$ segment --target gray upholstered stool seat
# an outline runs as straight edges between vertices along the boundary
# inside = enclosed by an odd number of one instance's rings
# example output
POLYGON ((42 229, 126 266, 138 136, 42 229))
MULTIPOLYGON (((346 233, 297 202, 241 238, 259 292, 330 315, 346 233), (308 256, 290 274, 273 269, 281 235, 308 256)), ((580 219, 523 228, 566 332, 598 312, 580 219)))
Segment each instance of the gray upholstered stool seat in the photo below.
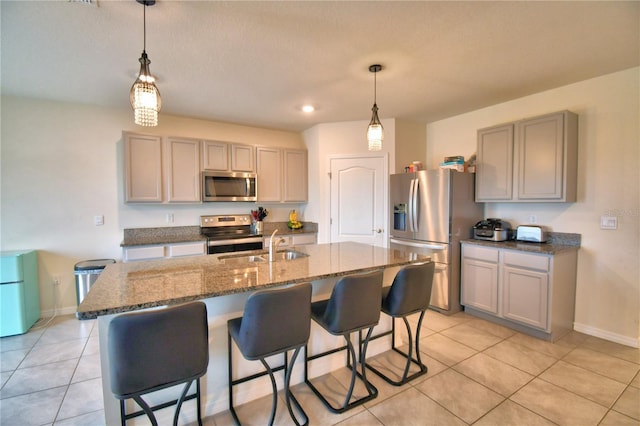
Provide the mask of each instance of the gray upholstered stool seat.
POLYGON ((283 288, 257 291, 248 297, 243 316, 228 321, 228 339, 229 409, 235 422, 241 424, 233 405, 233 386, 268 374, 272 383, 273 397, 269 425, 273 425, 277 407, 277 387, 274 375, 274 371, 285 370, 284 391, 287 408, 292 419, 297 425, 301 424, 294 413, 291 404, 293 403, 303 419, 302 424, 308 424, 308 417, 290 390, 290 382, 293 366, 300 350, 308 341, 310 330, 311 284, 305 283, 283 288), (244 358, 248 360, 260 360, 267 371, 238 379, 233 379, 233 370, 232 341, 235 341, 244 358), (284 365, 272 369, 265 359, 270 356, 284 353, 284 365), (295 350, 290 360, 287 353, 291 350, 295 350))
POLYGON ((377 396, 378 391, 366 378, 366 370, 363 363, 366 356, 367 345, 373 328, 379 321, 383 274, 381 270, 368 273, 352 275, 341 278, 334 287, 328 300, 319 301, 312 304, 312 318, 328 332, 333 335, 345 337, 346 345, 340 348, 313 355, 309 354, 306 347, 305 370, 305 381, 312 390, 329 410, 335 413, 340 413, 371 400, 377 396), (308 377, 308 366, 309 362, 320 357, 328 355, 344 349, 347 349, 347 366, 351 366, 351 380, 343 404, 338 407, 333 406, 321 392, 316 388, 308 377), (357 371, 358 360, 351 339, 351 333, 360 331, 368 328, 366 338, 361 346, 359 361, 362 366, 362 374, 357 371), (366 389, 367 395, 351 402, 356 379, 360 378, 366 389))
POLYGON ((197 398, 197 421, 201 426, 200 378, 207 372, 209 358, 207 312, 204 302, 193 302, 182 305, 154 310, 123 314, 116 317, 110 322, 108 329, 108 349, 110 365, 110 383, 112 392, 116 398, 120 400, 121 422, 124 426, 127 419, 146 414, 154 426, 158 424, 152 411, 176 404, 173 424, 177 425, 178 418, 182 404, 186 400, 197 398), (152 408, 142 399, 143 395, 180 384, 185 384, 179 399, 152 408), (129 414, 125 412, 125 399, 132 399, 144 410, 129 414), (196 384, 196 393, 187 396, 189 389, 195 380, 196 384))
POLYGON ((372 337, 372 340, 392 333, 391 349, 406 357, 406 363, 402 374, 398 380, 394 380, 374 367, 369 363, 364 363, 367 367, 390 384, 400 386, 426 373, 428 369, 421 361, 419 342, 420 331, 425 312, 430 302, 435 265, 433 262, 424 263, 405 266, 397 273, 391 286, 383 288, 382 312, 392 317, 392 330, 372 337), (395 318, 402 318, 408 334, 408 354, 395 347, 395 318), (420 312, 420 314, 415 335, 415 360, 413 356, 414 348, 414 337, 406 316, 420 312), (410 367, 412 362, 418 366, 418 370, 409 376, 410 367))

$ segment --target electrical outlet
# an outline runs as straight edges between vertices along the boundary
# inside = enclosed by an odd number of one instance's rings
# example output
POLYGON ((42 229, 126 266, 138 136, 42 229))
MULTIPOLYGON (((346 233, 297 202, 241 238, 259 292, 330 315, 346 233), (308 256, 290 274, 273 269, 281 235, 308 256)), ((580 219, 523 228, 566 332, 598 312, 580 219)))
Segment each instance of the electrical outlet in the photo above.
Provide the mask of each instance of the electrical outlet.
POLYGON ((535 215, 530 215, 529 218, 529 223, 532 224, 536 224, 537 222, 537 216, 535 215))
POLYGON ((96 226, 100 226, 104 225, 104 216, 102 215, 95 215, 94 218, 94 225, 96 226))
POLYGON ((174 221, 174 217, 173 213, 167 213, 166 218, 166 222, 169 223, 173 223, 174 221))

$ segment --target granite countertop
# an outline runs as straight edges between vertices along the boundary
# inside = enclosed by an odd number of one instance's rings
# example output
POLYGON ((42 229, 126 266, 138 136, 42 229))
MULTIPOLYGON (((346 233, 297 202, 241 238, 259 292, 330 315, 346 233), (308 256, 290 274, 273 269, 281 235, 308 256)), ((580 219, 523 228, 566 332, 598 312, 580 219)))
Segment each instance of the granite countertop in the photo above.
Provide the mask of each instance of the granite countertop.
MULTIPOLYGON (((294 283, 312 281, 383 268, 404 265, 429 260, 429 257, 421 256, 416 259, 398 250, 350 242, 342 243, 303 245, 295 249, 309 256, 287 261, 241 262, 227 259, 240 253, 188 257, 113 264, 106 267, 78 308, 77 315, 79 319, 93 319, 99 316, 179 303, 294 283)), ((241 253, 242 255, 265 253, 265 250, 241 253)))
POLYGON ((461 243, 483 246, 501 249, 508 249, 541 254, 552 255, 560 253, 564 251, 573 250, 578 250, 580 247, 581 238, 580 234, 562 233, 553 233, 548 233, 550 239, 545 243, 538 243, 518 241, 513 240, 498 242, 473 239, 466 239, 461 241, 461 243))
MULTIPOLYGON (((156 245, 206 241, 206 237, 200 234, 200 226, 177 226, 173 227, 139 228, 124 229, 124 238, 120 245, 123 247, 146 245, 156 245)), ((265 222, 262 236, 268 237, 277 228, 279 236, 300 234, 317 233, 317 223, 309 222, 303 222, 303 228, 295 230, 289 229, 286 222, 265 222)))

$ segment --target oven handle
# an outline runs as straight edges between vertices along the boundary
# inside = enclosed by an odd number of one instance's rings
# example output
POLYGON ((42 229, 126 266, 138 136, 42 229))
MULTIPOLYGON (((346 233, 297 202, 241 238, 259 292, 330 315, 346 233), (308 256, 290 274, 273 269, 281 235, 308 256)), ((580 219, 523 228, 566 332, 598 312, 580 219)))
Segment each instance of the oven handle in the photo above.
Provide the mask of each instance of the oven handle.
POLYGON ((262 242, 262 237, 252 237, 248 238, 235 239, 215 240, 208 240, 207 245, 210 246, 218 246, 234 244, 240 244, 253 243, 262 242))

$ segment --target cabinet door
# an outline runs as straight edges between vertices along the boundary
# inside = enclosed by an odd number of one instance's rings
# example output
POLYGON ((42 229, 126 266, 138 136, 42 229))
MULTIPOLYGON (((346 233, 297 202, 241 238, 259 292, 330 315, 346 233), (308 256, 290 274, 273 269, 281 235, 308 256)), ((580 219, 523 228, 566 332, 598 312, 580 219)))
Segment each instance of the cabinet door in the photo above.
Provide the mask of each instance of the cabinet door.
POLYGON ((316 244, 317 240, 317 234, 313 233, 315 234, 304 234, 294 235, 291 237, 291 241, 292 245, 316 244))
POLYGON ((257 150, 257 197, 258 201, 269 201, 280 202, 282 198, 282 150, 275 148, 259 147, 257 150))
POLYGON ((547 330, 548 322, 548 273, 530 270, 504 265, 502 271, 503 298, 502 305, 502 317, 541 329, 547 330))
POLYGON ((283 202, 306 202, 308 189, 307 184, 307 150, 293 150, 285 149, 283 153, 284 159, 284 193, 283 202))
POLYGON ((509 124, 478 130, 477 166, 476 175, 476 201, 504 201, 511 200, 513 196, 513 164, 514 128, 513 124, 509 124))
POLYGON ((201 200, 200 191, 200 142, 196 140, 172 138, 167 138, 166 142, 165 157, 167 184, 167 202, 198 202, 201 200))
POLYGON ((197 256, 206 254, 205 249, 205 242, 195 242, 193 243, 172 244, 167 247, 167 256, 170 257, 193 256, 197 256))
POLYGON ((123 248, 123 261, 125 262, 141 260, 145 260, 163 258, 165 257, 165 249, 164 245, 148 245, 150 246, 128 247, 123 248))
POLYGON ((161 137, 157 136, 130 134, 124 134, 124 164, 125 202, 163 202, 162 170, 162 144, 161 137))
POLYGON ((558 113, 550 115, 522 121, 518 124, 517 147, 519 163, 517 184, 519 200, 559 200, 563 198, 564 169, 564 113, 558 113))
POLYGON ((254 147, 247 145, 231 145, 231 171, 248 172, 255 172, 254 161, 254 147))
POLYGON ((475 259, 463 258, 462 262, 461 281, 461 305, 468 306, 493 314, 498 314, 498 264, 475 259))
POLYGON ((228 156, 229 158, 228 144, 224 142, 212 141, 203 141, 203 170, 221 171, 225 171, 229 170, 229 163, 228 156))

